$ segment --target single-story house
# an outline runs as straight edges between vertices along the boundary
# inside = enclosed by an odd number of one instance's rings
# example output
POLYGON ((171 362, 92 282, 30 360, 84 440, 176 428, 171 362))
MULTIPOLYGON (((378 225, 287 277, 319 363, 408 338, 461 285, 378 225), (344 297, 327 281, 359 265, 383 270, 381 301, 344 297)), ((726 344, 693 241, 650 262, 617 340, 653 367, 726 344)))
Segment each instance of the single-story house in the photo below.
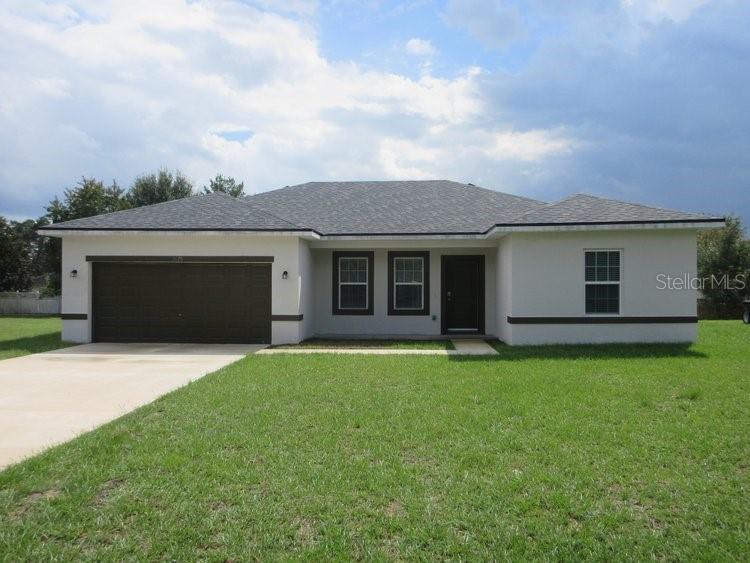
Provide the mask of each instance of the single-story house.
POLYGON ((141 342, 294 343, 310 337, 453 337, 463 335, 497 337, 509 344, 620 342, 687 342, 696 339, 696 290, 662 288, 657 282, 657 275, 696 276, 696 233, 701 229, 723 226, 724 219, 577 194, 552 204, 452 181, 387 181, 383 182, 312 182, 239 198, 222 194, 204 195, 50 225, 42 233, 62 238, 62 301, 63 339, 71 341, 141 342))

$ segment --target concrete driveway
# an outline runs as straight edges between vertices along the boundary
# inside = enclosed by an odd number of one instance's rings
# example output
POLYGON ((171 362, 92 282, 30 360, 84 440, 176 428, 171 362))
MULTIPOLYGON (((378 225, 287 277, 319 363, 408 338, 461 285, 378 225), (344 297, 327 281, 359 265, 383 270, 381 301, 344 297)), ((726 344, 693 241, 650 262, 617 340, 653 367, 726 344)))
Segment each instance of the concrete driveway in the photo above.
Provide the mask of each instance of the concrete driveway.
POLYGON ((60 350, 0 361, 0 468, 34 454, 52 445, 63 442, 116 418, 169 392, 262 348, 255 345, 156 344, 87 344, 60 350))

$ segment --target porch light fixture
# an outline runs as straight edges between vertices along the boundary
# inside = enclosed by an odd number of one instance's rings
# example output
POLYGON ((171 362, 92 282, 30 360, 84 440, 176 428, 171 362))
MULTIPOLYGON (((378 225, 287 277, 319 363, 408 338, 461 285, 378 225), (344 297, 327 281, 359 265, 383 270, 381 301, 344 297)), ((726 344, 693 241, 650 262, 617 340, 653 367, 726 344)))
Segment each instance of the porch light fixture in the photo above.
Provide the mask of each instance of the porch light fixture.
POLYGON ((77 277, 78 273, 77 269, 74 269, 70 271, 70 277, 73 278, 77 277))
POLYGON ((286 280, 287 278, 288 280, 288 271, 284 270, 282 274, 282 279, 286 280))

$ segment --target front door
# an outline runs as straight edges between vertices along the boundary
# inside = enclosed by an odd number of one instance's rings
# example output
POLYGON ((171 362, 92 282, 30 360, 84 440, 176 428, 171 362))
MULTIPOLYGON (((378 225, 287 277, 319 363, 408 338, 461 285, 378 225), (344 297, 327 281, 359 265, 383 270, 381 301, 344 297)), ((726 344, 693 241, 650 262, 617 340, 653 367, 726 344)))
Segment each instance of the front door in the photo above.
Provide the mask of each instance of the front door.
POLYGON ((484 255, 442 255, 442 334, 484 334, 484 255))

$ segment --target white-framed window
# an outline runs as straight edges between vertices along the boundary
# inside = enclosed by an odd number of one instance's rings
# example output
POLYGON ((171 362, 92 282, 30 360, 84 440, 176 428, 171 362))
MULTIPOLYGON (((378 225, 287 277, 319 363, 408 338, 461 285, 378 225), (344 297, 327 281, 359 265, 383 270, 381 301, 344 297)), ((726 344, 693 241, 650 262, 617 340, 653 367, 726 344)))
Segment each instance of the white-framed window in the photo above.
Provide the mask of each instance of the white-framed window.
POLYGON ((621 276, 622 261, 621 256, 621 250, 603 249, 585 250, 585 314, 620 314, 621 276))
POLYGON ((367 256, 338 256, 338 310, 367 310, 369 306, 369 260, 367 256))
POLYGON ((398 256, 393 258, 394 262, 393 267, 393 282, 394 286, 392 306, 394 310, 422 310, 424 307, 424 258, 420 256, 398 256))
POLYGON ((388 315, 429 315, 430 311, 429 301, 430 297, 429 273, 430 269, 429 251, 389 251, 388 256, 388 315))

